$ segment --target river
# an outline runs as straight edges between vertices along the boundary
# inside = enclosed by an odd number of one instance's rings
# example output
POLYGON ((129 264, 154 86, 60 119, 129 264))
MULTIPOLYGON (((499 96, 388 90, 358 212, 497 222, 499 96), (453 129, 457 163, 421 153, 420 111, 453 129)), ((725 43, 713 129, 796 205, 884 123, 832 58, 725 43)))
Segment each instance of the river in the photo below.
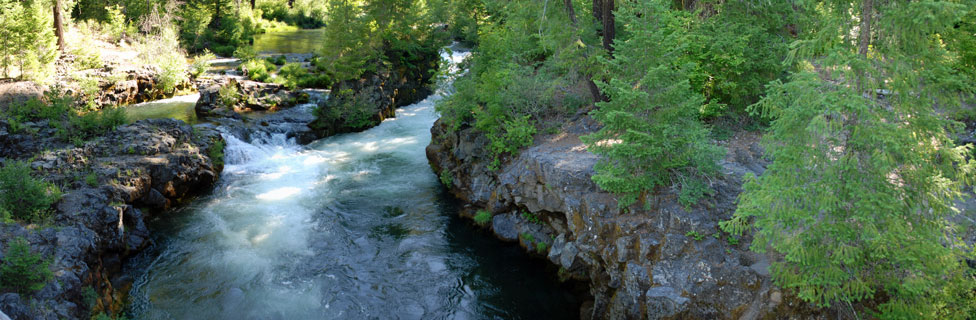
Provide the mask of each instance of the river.
MULTIPOLYGON (((530 257, 516 246, 502 243, 457 216, 458 204, 447 194, 428 165, 424 150, 430 140, 430 128, 437 117, 433 107, 441 93, 397 110, 397 116, 367 131, 330 137, 302 146, 273 133, 245 142, 227 134, 226 167, 214 191, 152 220, 149 227, 158 235, 153 246, 134 259, 129 271, 135 278, 128 314, 137 319, 443 319, 503 318, 507 319, 578 318, 579 303, 557 279, 542 259, 530 257)), ((458 62, 467 52, 455 52, 444 56, 458 62)))

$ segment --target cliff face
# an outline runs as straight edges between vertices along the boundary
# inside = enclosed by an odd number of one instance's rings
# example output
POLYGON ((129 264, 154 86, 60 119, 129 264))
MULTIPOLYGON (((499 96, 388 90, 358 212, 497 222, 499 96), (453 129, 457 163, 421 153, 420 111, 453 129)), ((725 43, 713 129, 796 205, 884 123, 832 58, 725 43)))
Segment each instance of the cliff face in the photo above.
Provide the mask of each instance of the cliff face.
POLYGON ((648 199, 649 209, 619 210, 613 196, 599 189, 590 179, 597 156, 587 151, 579 138, 600 128, 588 117, 582 116, 568 122, 558 134, 536 137, 535 143, 494 171, 487 169, 491 159, 485 150, 487 139, 470 127, 454 133, 439 121, 432 129, 432 143, 426 149, 431 166, 456 196, 470 204, 471 211, 483 209, 492 213, 491 228, 503 240, 518 241, 528 249, 544 255, 559 268, 562 276, 589 280, 593 302, 582 307, 581 317, 613 319, 634 318, 749 319, 774 317, 800 317, 802 305, 793 302, 772 286, 767 272, 768 258, 748 251, 749 239, 730 239, 728 234, 720 233, 717 223, 733 214, 742 176, 748 172, 759 174, 765 169, 756 134, 740 133, 725 143, 729 153, 722 163, 725 175, 712 181, 713 196, 690 208, 678 205, 676 192, 665 189, 648 199))

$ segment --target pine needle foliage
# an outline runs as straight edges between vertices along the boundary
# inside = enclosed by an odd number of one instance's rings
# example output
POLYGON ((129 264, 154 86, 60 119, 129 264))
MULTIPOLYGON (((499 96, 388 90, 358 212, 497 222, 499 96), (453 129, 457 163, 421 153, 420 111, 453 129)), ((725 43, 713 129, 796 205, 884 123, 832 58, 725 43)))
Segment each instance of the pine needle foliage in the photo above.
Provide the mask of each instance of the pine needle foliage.
POLYGON ((596 133, 582 137, 589 150, 604 157, 595 167, 597 173, 592 178, 601 188, 616 194, 621 207, 629 206, 656 188, 675 186, 679 191, 679 199, 685 206, 696 202, 703 196, 711 192, 707 184, 707 177, 716 174, 718 170, 717 161, 723 156, 724 150, 709 141, 709 131, 698 119, 698 111, 705 98, 691 88, 688 75, 694 64, 682 54, 688 33, 677 13, 669 9, 670 1, 620 2, 617 16, 628 37, 615 40, 615 53, 613 59, 603 59, 602 64, 613 78, 598 84, 610 101, 597 103, 598 109, 590 114, 605 126, 596 133))
POLYGON ((959 105, 959 95, 947 89, 959 84, 939 38, 973 5, 972 1, 899 0, 885 1, 798 1, 805 11, 818 15, 814 33, 794 43, 788 61, 798 68, 787 82, 776 81, 768 87, 766 96, 750 110, 774 119, 763 143, 773 161, 761 177, 748 177, 736 213, 722 228, 736 235, 755 230, 752 249, 759 252, 773 251, 780 258, 769 267, 776 285, 794 290, 800 298, 820 306, 856 304, 871 316, 886 319, 929 319, 962 318, 972 315, 972 277, 962 262, 973 254, 948 219, 958 213, 952 204, 962 196, 960 188, 971 181, 974 163, 965 158, 971 146, 956 146, 948 134, 955 125, 937 110, 959 105))

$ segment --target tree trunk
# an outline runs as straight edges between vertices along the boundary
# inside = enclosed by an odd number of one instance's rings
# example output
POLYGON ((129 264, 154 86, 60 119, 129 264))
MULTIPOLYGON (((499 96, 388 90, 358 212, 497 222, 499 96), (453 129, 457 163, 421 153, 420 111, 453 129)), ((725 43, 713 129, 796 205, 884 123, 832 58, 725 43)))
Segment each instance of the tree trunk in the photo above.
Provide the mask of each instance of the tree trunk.
POLYGON ((65 48, 64 36, 63 25, 62 17, 61 0, 54 0, 53 13, 53 20, 55 32, 57 39, 57 44, 61 52, 64 52, 65 48))
MULTIPOLYGON (((872 0, 862 0, 862 8, 860 20, 858 40, 858 55, 866 59, 870 44, 872 18, 873 14, 873 5, 872 0)), ((866 70, 857 70, 857 85, 860 92, 867 90, 866 75, 866 70)))
POLYGON ((294 0, 288 0, 287 3, 288 7, 291 8, 293 7, 294 0))
MULTIPOLYGON (((595 102, 605 101, 607 100, 593 80, 591 75, 587 74, 587 86, 595 102)), ((567 13, 574 29, 578 29, 578 22, 572 0, 563 0, 566 7, 567 13)), ((584 51, 584 57, 589 55, 584 51)), ((593 0, 598 1, 600 0, 593 0)))
POLYGON ((870 43, 870 34, 873 12, 873 5, 872 0, 862 0, 862 7, 859 37, 859 45, 858 54, 864 57, 868 56, 867 55, 870 43))
POLYGON ((593 0, 592 3, 592 12, 593 16, 596 21, 601 22, 603 17, 602 12, 603 1, 601 0, 593 0))
POLYGON ((615 34, 615 20, 613 11, 614 7, 614 0, 602 0, 602 6, 601 11, 602 15, 603 35, 603 43, 604 47, 612 56, 613 50, 612 45, 615 34))
POLYGON ((215 9, 215 13, 213 18, 210 24, 212 28, 218 28, 220 24, 221 15, 220 12, 221 4, 221 0, 214 0, 215 9))
POLYGON ((256 9, 256 5, 255 3, 256 1, 254 0, 250 0, 250 6, 252 10, 256 9))
POLYGON ((573 0, 564 0, 564 4, 565 4, 568 15, 572 24, 574 28, 578 26, 578 22, 574 8, 572 1, 573 0))

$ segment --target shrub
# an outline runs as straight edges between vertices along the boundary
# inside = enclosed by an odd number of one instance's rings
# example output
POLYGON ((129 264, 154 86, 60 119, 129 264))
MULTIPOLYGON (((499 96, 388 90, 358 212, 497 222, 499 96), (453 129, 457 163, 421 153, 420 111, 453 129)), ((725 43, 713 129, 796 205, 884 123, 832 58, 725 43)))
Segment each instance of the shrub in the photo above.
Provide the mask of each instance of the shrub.
POLYGON ((0 282, 4 287, 12 289, 21 294, 27 294, 41 289, 49 280, 53 278, 53 273, 49 270, 50 261, 44 259, 38 254, 32 253, 28 242, 23 237, 18 237, 8 243, 8 248, 4 255, 4 262, 0 269, 0 282))
POLYGON ((256 59, 257 54, 253 47, 249 46, 243 46, 236 48, 233 52, 233 56, 243 61, 248 61, 256 59))
POLYGON ((479 225, 485 225, 490 221, 492 217, 491 213, 485 210, 479 210, 474 216, 474 221, 479 225))
POLYGON ((269 62, 279 66, 283 65, 287 63, 287 58, 283 55, 277 55, 279 56, 269 57, 265 58, 265 60, 269 62))
POLYGON ((333 83, 330 76, 324 73, 319 74, 309 74, 301 78, 298 85, 299 87, 310 88, 323 88, 321 89, 329 88, 333 83))
POLYGON ((218 95, 222 104, 229 109, 241 101, 241 95, 242 95, 234 84, 230 84, 223 86, 218 89, 218 95))
POLYGON ((71 53, 75 55, 75 59, 73 63, 74 68, 78 70, 94 69, 101 68, 104 64, 101 58, 99 49, 92 43, 88 37, 82 37, 82 41, 76 47, 72 49, 71 53))
POLYGON ((440 182, 447 188, 451 188, 452 184, 453 178, 449 170, 445 169, 443 169, 440 173, 439 178, 440 182))
POLYGON ((51 206, 61 198, 61 191, 53 184, 31 176, 32 170, 27 163, 18 161, 8 161, 5 167, 0 168, 0 202, 0 208, 4 208, 10 216, 2 216, 3 220, 15 219, 27 222, 38 222, 47 221, 53 211, 51 206))
POLYGON ((113 41, 117 41, 125 35, 127 28, 126 18, 122 11, 122 7, 117 4, 115 5, 105 7, 107 15, 107 20, 104 25, 104 29, 109 35, 113 41))
POLYGON ((306 78, 308 73, 307 70, 298 63, 288 63, 283 66, 278 72, 278 78, 282 79, 285 86, 290 89, 294 89, 300 86, 302 79, 306 78))
POLYGON ((113 131, 119 126, 125 124, 126 118, 124 110, 118 107, 112 107, 96 112, 89 112, 79 116, 71 116, 68 121, 70 126, 67 138, 76 137, 82 139, 87 139, 113 131))
POLYGON ((85 183, 90 186, 93 187, 97 186, 98 181, 97 176, 93 171, 85 176, 85 183))
POLYGON ((276 68, 273 64, 262 59, 246 60, 241 66, 241 68, 244 73, 250 80, 262 82, 266 82, 271 78, 271 74, 276 68))
POLYGON ((193 62, 190 66, 189 70, 191 77, 196 78, 208 71, 211 65, 210 61, 214 59, 216 56, 208 50, 204 50, 204 52, 194 57, 193 62))
POLYGON ((546 243, 540 241, 535 244, 535 248, 538 254, 539 253, 543 253, 547 252, 548 246, 546 243))
POLYGON ((208 155, 211 159, 212 163, 216 166, 224 166, 224 151, 225 145, 224 141, 220 139, 215 139, 212 143, 207 149, 208 155))

